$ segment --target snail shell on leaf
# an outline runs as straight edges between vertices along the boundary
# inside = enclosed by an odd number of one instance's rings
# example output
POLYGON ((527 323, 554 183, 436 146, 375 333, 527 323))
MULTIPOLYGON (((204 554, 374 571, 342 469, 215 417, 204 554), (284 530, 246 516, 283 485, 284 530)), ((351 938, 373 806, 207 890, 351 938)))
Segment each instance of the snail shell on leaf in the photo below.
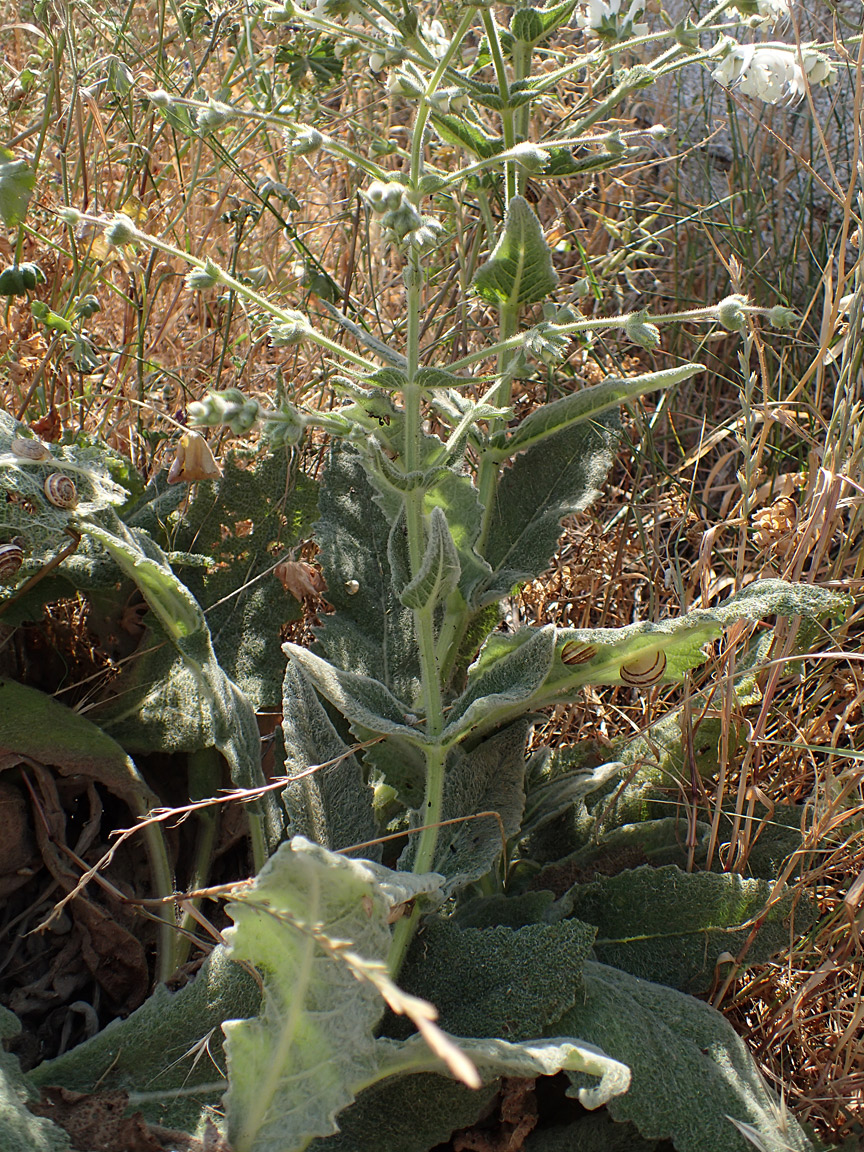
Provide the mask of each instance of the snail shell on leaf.
POLYGON ((590 661, 597 653, 596 647, 572 639, 565 642, 562 647, 560 655, 563 663, 570 666, 578 665, 590 661))
POLYGON ((48 459, 51 454, 48 448, 39 440, 23 438, 14 438, 9 446, 12 453, 20 458, 35 461, 42 461, 48 459))
POLYGON ((44 493, 49 502, 55 507, 68 510, 74 509, 78 502, 78 493, 75 485, 69 477, 61 473, 52 473, 46 480, 44 484, 44 493))
POLYGON ((668 662, 664 651, 649 650, 635 660, 622 664, 619 669, 619 676, 623 683, 638 687, 644 687, 656 684, 663 676, 668 662))
POLYGON ((14 543, 0 544, 0 584, 13 583, 24 560, 24 551, 20 546, 14 543))

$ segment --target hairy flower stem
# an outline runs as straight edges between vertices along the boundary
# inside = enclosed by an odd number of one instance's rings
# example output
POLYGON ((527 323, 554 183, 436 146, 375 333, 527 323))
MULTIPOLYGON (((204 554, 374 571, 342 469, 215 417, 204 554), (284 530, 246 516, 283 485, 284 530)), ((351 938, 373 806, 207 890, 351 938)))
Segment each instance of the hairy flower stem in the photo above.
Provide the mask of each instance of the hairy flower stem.
MULTIPOLYGON (((512 392, 512 362, 519 353, 522 343, 510 344, 518 325, 519 305, 515 302, 501 306, 499 313, 499 346, 497 374, 503 383, 496 397, 498 407, 508 407, 512 392)), ((482 527, 476 546, 482 555, 485 544, 493 505, 493 499, 500 465, 498 459, 488 451, 483 454, 478 470, 477 484, 482 512, 482 527)), ((490 436, 503 426, 503 419, 498 419, 490 423, 490 436)))
MULTIPOLYGON (((403 398, 405 411, 404 468, 408 473, 422 467, 422 395, 418 381, 423 272, 419 250, 412 245, 408 250, 404 275, 406 290, 406 381, 403 398)), ((442 691, 435 642, 433 611, 429 606, 414 610, 415 635, 419 653, 423 703, 427 735, 433 738, 439 735, 444 724, 442 691)), ((426 752, 426 780, 421 822, 425 826, 419 837, 414 865, 414 872, 428 871, 434 860, 442 809, 446 751, 434 744, 426 752)), ((423 172, 423 141, 431 100, 471 21, 472 14, 470 8, 465 14, 447 52, 430 79, 416 116, 411 144, 411 185, 418 190, 423 172)), ((411 575, 416 575, 422 566, 426 539, 425 493, 422 488, 405 494, 404 501, 411 575)), ((403 918, 395 930, 390 965, 392 973, 398 972, 414 931, 416 916, 403 918)))
MULTIPOLYGON (((439 831, 438 825, 442 812, 446 750, 439 745, 427 749, 427 774, 425 795, 421 818, 424 826, 419 835, 412 871, 419 874, 430 871, 434 863, 439 831)), ((389 973, 395 978, 398 974, 415 931, 420 912, 416 908, 411 914, 402 918, 395 926, 388 961, 389 973)))
MULTIPOLYGON (((489 45, 503 106, 501 112, 502 132, 506 149, 512 148, 516 142, 514 112, 510 104, 510 90, 506 67, 497 28, 490 9, 482 8, 482 21, 489 45)), ((511 161, 507 161, 505 166, 506 180, 506 197, 507 203, 516 193, 516 165, 511 161)))

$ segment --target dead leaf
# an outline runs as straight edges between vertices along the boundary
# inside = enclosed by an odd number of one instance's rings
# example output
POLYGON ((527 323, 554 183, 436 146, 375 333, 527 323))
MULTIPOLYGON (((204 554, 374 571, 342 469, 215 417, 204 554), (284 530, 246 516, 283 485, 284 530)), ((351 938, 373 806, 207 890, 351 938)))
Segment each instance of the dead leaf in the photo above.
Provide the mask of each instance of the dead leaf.
POLYGON ((327 590, 326 582, 322 572, 310 563, 303 561, 286 560, 275 566, 274 573, 282 584, 284 589, 300 602, 306 599, 319 600, 327 590))
POLYGON ((180 439, 176 446, 174 459, 167 477, 168 484, 184 482, 190 483, 202 480, 211 480, 221 478, 222 471, 205 439, 198 432, 188 431, 180 439))
POLYGON ((83 1152, 164 1152, 164 1146, 150 1132, 140 1112, 127 1117, 124 1113, 129 1099, 124 1091, 109 1091, 87 1094, 60 1087, 48 1087, 43 1090, 41 1100, 27 1105, 34 1114, 49 1119, 67 1132, 73 1149, 83 1152))

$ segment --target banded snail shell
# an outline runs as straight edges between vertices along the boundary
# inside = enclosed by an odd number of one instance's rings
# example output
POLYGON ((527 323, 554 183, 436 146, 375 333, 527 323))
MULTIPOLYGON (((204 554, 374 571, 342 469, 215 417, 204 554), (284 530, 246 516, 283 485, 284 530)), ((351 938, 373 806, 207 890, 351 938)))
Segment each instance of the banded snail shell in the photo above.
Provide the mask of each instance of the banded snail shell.
POLYGON ((52 473, 44 482, 44 493, 49 502, 55 507, 68 510, 74 509, 78 502, 78 493, 75 485, 71 479, 62 473, 52 473))
POLYGON ((42 461, 48 459, 51 454, 48 448, 39 440, 24 438, 14 438, 9 446, 12 453, 20 458, 35 461, 42 461))
POLYGON ((13 583, 23 562, 24 552, 20 546, 14 543, 0 544, 0 584, 6 584, 13 583))
POLYGON ((653 651, 649 650, 637 659, 621 665, 619 669, 619 676, 623 683, 638 687, 646 687, 655 684, 663 677, 667 663, 667 659, 664 651, 653 651))
POLYGON ((594 646, 582 643, 574 639, 565 642, 562 647, 560 655, 563 663, 570 666, 574 666, 588 662, 597 654, 597 650, 594 646))

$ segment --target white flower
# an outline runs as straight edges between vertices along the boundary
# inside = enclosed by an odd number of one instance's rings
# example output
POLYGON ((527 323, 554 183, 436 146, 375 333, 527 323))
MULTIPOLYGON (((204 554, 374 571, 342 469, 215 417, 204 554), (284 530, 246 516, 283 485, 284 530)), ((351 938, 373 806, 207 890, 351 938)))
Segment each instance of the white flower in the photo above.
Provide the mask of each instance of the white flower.
POLYGON ((588 0, 587 11, 583 8, 576 12, 576 23, 578 27, 590 29, 602 39, 612 42, 649 34, 648 24, 636 23, 637 18, 644 12, 645 6, 644 0, 631 0, 622 13, 622 4, 625 0, 588 0))
POLYGON ((437 59, 442 59, 450 45, 450 40, 441 22, 436 19, 429 21, 422 21, 420 28, 421 36, 432 54, 437 59))
POLYGON ((836 75, 836 70, 826 57, 812 49, 803 46, 799 54, 798 46, 777 44, 738 44, 728 38, 717 47, 725 52, 712 74, 713 78, 727 87, 735 86, 743 94, 761 99, 767 103, 775 104, 785 99, 792 102, 802 98, 808 85, 828 85, 836 75))
POLYGON ((791 0, 732 0, 727 10, 733 9, 746 19, 746 23, 752 28, 766 28, 782 22, 788 22, 791 18, 791 0))

